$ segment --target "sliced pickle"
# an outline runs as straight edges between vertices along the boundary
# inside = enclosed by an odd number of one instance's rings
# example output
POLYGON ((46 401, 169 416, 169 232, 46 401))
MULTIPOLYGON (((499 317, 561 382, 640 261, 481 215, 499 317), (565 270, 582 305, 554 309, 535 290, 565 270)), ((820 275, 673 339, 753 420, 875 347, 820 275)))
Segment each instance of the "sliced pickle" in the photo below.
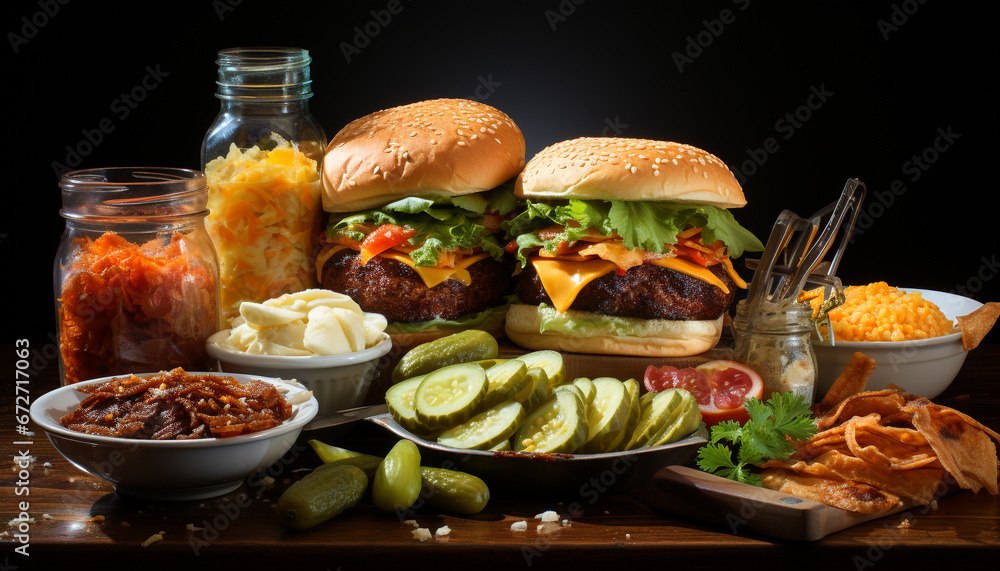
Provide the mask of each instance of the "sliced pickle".
POLYGON ((566 383, 566 370, 562 356, 559 352, 551 350, 542 350, 525 354, 516 358, 525 362, 529 370, 534 369, 542 369, 545 371, 549 389, 549 393, 555 387, 566 383))
POLYGON ((656 446, 673 443, 682 439, 697 430, 701 423, 701 416, 696 399, 686 391, 682 390, 683 404, 678 408, 679 412, 673 420, 655 435, 649 439, 647 446, 656 446))
POLYGON ((488 388, 486 373, 480 366, 469 363, 463 363, 442 368, 428 374, 420 383, 414 395, 415 416, 419 425, 430 431, 445 430, 461 423, 472 417, 485 396, 488 388))
POLYGON ((579 388, 583 397, 584 403, 588 408, 593 403, 595 395, 595 388, 593 383, 590 379, 583 377, 574 380, 572 384, 579 388))
POLYGON ((587 408, 588 438, 579 450, 584 453, 598 453, 605 452, 621 440, 620 436, 625 432, 631 402, 631 398, 623 383, 617 379, 606 377, 596 379, 592 382, 595 392, 593 403, 587 408))
POLYGON ((491 359, 485 359, 474 361, 471 363, 481 366, 485 371, 496 365, 509 361, 511 359, 505 358, 493 358, 491 359))
POLYGON ((648 405, 642 408, 640 419, 635 431, 625 449, 632 450, 646 445, 648 441, 673 419, 680 410, 684 399, 681 393, 686 392, 678 389, 667 389, 658 393, 647 393, 655 396, 648 400, 648 405))
POLYGON ((491 451, 511 451, 512 449, 509 438, 501 442, 495 446, 489 449, 491 451))
POLYGON ((531 379, 531 391, 526 401, 523 402, 526 410, 529 414, 552 394, 546 371, 538 367, 533 369, 529 368, 527 374, 531 379))
POLYGON ((398 383, 390 387, 385 394, 386 405, 393 419, 402 427, 411 432, 415 432, 419 430, 414 404, 415 393, 420 383, 427 375, 422 375, 398 383))
POLYGON ((548 397, 534 412, 529 415, 515 435, 513 445, 515 451, 523 451, 545 453, 572 453, 587 438, 586 408, 583 403, 582 396, 576 387, 570 387, 566 390, 561 390, 548 397))
POLYGON ((613 444, 607 451, 614 451, 619 450, 625 446, 635 431, 636 426, 638 425, 641 412, 640 397, 641 388, 635 379, 628 379, 623 383, 630 398, 630 403, 628 417, 626 423, 626 428, 619 436, 619 441, 613 444))
POLYGON ((441 434, 437 440, 440 444, 457 448, 481 450, 486 450, 508 440, 514 434, 525 417, 525 411, 521 404, 513 400, 507 400, 473 417, 467 421, 441 434))
POLYGON ((527 376, 527 366, 521 361, 515 359, 503 362, 486 369, 488 388, 487 394, 481 407, 488 408, 507 400, 515 399, 531 381, 527 376))

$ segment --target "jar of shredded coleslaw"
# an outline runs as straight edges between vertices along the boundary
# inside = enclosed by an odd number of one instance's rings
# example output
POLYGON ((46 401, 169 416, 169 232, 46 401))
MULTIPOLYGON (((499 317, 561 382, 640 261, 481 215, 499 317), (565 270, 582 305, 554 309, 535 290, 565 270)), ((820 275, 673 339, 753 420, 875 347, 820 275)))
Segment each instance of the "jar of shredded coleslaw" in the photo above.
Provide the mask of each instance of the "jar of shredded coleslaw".
POLYGON ((237 317, 241 301, 262 302, 286 293, 293 293, 315 286, 316 240, 322 228, 320 163, 326 146, 326 135, 309 112, 308 99, 312 96, 309 51, 293 48, 235 48, 219 51, 218 96, 222 109, 203 140, 201 159, 209 184, 209 215, 205 223, 219 256, 221 292, 220 302, 223 319, 237 317))

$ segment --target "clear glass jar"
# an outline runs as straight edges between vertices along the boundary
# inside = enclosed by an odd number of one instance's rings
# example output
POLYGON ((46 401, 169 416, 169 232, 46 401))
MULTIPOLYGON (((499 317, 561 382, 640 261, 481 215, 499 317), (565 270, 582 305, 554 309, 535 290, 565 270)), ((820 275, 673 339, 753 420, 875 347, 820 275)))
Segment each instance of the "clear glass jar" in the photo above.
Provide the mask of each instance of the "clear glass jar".
POLYGON ((321 185, 321 164, 326 145, 325 133, 309 112, 308 99, 312 96, 309 51, 293 48, 235 48, 219 51, 217 96, 221 101, 221 111, 206 133, 201 152, 202 167, 208 177, 210 214, 206 224, 219 256, 221 287, 221 310, 225 321, 237 316, 240 301, 261 302, 279 295, 314 287, 317 238, 322 230, 321 185))
POLYGON ((215 361, 206 354, 205 340, 219 329, 218 267, 214 249, 204 225, 208 192, 204 175, 198 171, 174 168, 122 168, 77 170, 63 175, 60 182, 66 226, 54 263, 54 283, 62 381, 66 384, 103 376, 167 370, 179 366, 192 371, 215 371, 215 361))
POLYGON ((754 314, 749 314, 745 300, 738 303, 732 326, 735 343, 735 359, 755 370, 761 377, 764 383, 764 400, 776 392, 790 392, 804 396, 807 402, 812 402, 816 378, 817 362, 810 338, 813 327, 811 320, 811 309, 806 305, 794 302, 779 305, 763 300, 754 314))

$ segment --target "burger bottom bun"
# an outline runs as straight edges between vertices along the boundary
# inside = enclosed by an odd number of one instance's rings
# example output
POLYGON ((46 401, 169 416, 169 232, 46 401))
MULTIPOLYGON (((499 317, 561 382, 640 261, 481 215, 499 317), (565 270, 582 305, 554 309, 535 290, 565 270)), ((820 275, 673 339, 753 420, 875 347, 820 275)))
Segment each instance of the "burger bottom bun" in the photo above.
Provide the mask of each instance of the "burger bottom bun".
MULTIPOLYGON (((646 336, 587 335, 586 330, 581 331, 581 335, 568 335, 554 331, 540 332, 539 306, 514 304, 507 313, 505 328, 507 336, 518 345, 531 350, 551 349, 570 352, 661 357, 680 357, 696 355, 712 349, 718 342, 721 336, 723 316, 713 320, 689 321, 655 320, 643 320, 646 336)), ((589 313, 588 319, 601 319, 599 314, 589 313)))
POLYGON ((476 329, 485 331, 498 338, 502 338, 505 334, 504 327, 504 320, 493 318, 475 326, 456 326, 442 325, 414 332, 404 332, 395 327, 393 323, 389 324, 385 331, 390 337, 395 345, 404 348, 408 348, 469 329, 476 329))

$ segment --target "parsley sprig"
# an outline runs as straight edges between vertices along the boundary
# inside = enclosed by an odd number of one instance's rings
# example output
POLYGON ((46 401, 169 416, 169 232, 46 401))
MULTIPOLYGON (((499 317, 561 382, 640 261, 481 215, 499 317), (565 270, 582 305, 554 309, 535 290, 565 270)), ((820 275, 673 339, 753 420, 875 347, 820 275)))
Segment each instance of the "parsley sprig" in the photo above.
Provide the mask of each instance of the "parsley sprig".
POLYGON ((745 404, 750 420, 741 426, 737 421, 724 421, 712 427, 709 442, 699 450, 697 464, 702 470, 736 481, 759 486, 762 480, 761 476, 750 471, 748 467, 765 463, 770 459, 785 460, 796 450, 791 441, 803 441, 813 436, 817 430, 808 404, 802 396, 789 393, 776 393, 765 403, 755 398, 748 399, 745 404), (730 446, 721 442, 727 441, 739 447, 735 455, 730 446))

